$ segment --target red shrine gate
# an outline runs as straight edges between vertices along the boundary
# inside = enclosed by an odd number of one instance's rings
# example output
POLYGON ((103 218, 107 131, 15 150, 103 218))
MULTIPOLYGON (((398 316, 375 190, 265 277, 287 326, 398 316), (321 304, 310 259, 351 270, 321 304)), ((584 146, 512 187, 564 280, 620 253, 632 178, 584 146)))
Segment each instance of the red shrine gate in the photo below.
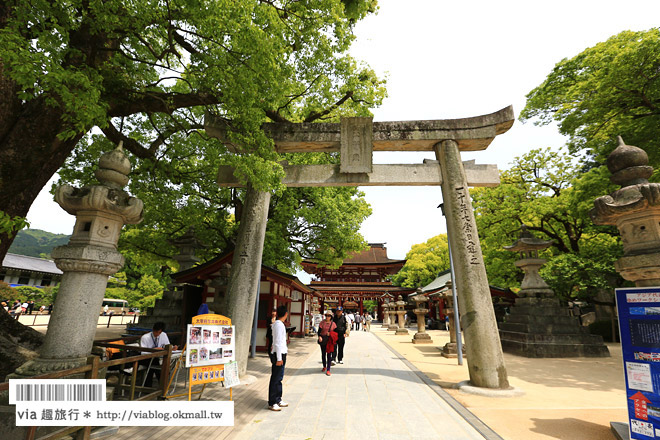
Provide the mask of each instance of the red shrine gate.
POLYGON ((322 295, 322 311, 329 307, 343 306, 347 309, 359 310, 360 314, 364 313, 363 300, 378 300, 378 318, 382 318, 381 306, 388 294, 395 298, 398 294, 407 295, 416 290, 394 286, 386 277, 395 274, 405 265, 406 260, 400 260, 388 259, 387 250, 383 243, 371 243, 368 250, 352 253, 339 268, 331 268, 320 266, 315 261, 307 260, 302 262, 303 270, 317 278, 308 285, 322 295))

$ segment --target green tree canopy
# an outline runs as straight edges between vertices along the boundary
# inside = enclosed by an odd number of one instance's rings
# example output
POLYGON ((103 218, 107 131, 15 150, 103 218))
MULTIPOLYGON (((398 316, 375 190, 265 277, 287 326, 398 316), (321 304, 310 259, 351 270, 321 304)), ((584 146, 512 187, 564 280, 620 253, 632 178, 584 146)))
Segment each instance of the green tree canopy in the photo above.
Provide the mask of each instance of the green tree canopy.
POLYGON ((648 152, 651 164, 658 170, 660 163, 660 151, 657 147, 660 136, 660 29, 637 32, 624 31, 592 47, 569 59, 564 59, 557 64, 544 82, 527 95, 527 104, 519 116, 522 121, 534 119, 536 124, 544 125, 557 121, 561 133, 569 137, 568 146, 572 154, 585 149, 600 163, 604 163, 605 158, 616 146, 616 136, 621 135, 627 144, 640 146, 648 152))
MULTIPOLYGON (((345 115, 368 115, 369 108, 379 104, 384 95, 383 84, 370 69, 346 55, 352 40, 352 24, 375 10, 376 0, 328 0, 279 2, 259 0, 220 2, 206 0, 144 1, 109 0, 98 2, 53 0, 29 2, 10 0, 0 5, 0 118, 0 231, 0 257, 4 256, 20 222, 41 189, 76 149, 74 162, 85 155, 97 159, 99 151, 121 141, 133 157, 143 161, 137 168, 145 173, 132 176, 152 191, 155 200, 163 186, 197 198, 199 182, 185 184, 187 176, 204 172, 214 182, 214 166, 221 161, 235 165, 239 176, 261 189, 278 187, 281 170, 271 143, 260 128, 263 121, 315 121, 345 115), (219 142, 208 139, 203 131, 203 117, 207 111, 227 120, 232 142, 242 148, 240 154, 229 155, 219 142), (88 135, 94 127, 98 127, 107 139, 88 135)), ((200 197, 188 205, 202 204, 208 213, 214 202, 200 197)), ((218 189, 212 197, 228 198, 218 189)))
POLYGON ((583 174, 581 162, 561 151, 537 149, 515 159, 511 167, 501 173, 501 183, 498 187, 473 189, 473 201, 483 254, 490 283, 502 287, 519 287, 523 274, 513 263, 520 258, 518 254, 504 250, 503 246, 512 244, 519 236, 521 225, 525 224, 538 238, 554 241, 552 245, 543 256, 549 260, 540 272, 559 296, 566 299, 576 297, 585 298, 596 294, 597 290, 620 285, 623 281, 614 270, 613 262, 623 253, 616 228, 594 225, 588 215, 595 198, 614 189, 608 179, 608 170, 604 167, 594 168, 583 174))
POLYGON ((406 254, 406 263, 398 273, 393 276, 392 280, 395 285, 412 288, 422 287, 430 283, 437 277, 440 272, 450 268, 447 234, 441 234, 431 238, 424 243, 416 244, 412 246, 410 251, 406 254))

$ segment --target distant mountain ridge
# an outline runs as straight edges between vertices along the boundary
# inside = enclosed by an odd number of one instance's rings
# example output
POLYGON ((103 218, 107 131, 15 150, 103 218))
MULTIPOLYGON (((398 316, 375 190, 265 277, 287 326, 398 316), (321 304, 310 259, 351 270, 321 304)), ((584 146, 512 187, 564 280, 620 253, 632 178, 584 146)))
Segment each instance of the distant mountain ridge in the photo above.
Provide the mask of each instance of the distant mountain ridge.
POLYGON ((39 258, 41 254, 45 254, 50 258, 51 253, 54 248, 68 243, 70 235, 62 234, 56 234, 37 229, 26 229, 18 232, 18 233, 8 252, 16 254, 30 256, 39 258))

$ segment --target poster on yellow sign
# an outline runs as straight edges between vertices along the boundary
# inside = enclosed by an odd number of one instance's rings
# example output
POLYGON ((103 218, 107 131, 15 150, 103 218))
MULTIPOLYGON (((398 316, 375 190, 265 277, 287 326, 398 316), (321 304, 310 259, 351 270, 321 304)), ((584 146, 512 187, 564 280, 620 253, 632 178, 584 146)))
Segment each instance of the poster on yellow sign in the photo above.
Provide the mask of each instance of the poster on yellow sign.
MULTIPOLYGON (((190 368, 189 373, 189 388, 188 392, 190 401, 192 390, 192 385, 205 385, 209 383, 225 381, 225 368, 224 364, 235 361, 235 329, 231 324, 231 320, 226 316, 212 314, 193 316, 192 323, 187 326, 185 365, 190 368)), ((230 388, 230 401, 233 395, 230 388)))
POLYGON ((192 324, 189 324, 187 328, 187 348, 185 360, 187 368, 224 364, 231 362, 235 360, 235 328, 230 325, 230 319, 221 315, 200 315, 193 318, 192 324))

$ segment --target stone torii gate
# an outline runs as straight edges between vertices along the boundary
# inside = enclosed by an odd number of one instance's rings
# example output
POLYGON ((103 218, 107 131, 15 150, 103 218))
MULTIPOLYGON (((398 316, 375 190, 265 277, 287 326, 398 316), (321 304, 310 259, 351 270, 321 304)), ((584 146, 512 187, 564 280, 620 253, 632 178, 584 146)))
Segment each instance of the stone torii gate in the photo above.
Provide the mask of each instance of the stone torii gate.
MULTIPOLYGON (((463 119, 386 122, 372 122, 372 118, 343 118, 340 123, 268 123, 263 125, 264 132, 273 139, 277 153, 313 152, 341 152, 340 165, 284 165, 286 176, 282 183, 292 187, 317 186, 425 186, 440 185, 447 210, 447 227, 455 263, 456 283, 462 308, 461 321, 465 334, 470 384, 477 387, 508 390, 509 385, 468 188, 472 186, 498 186, 499 175, 496 165, 477 165, 473 161, 461 162, 460 151, 484 151, 496 136, 506 132, 514 122, 514 109, 510 106, 491 114, 463 119), (435 151, 436 160, 417 164, 373 165, 372 161, 373 151, 435 151)), ((237 327, 237 356, 241 375, 246 371, 250 331, 255 305, 270 193, 254 190, 248 183, 247 191, 227 293, 227 312, 237 327)), ((207 115, 205 123, 206 133, 224 142, 232 152, 237 150, 227 140, 227 128, 223 120, 207 115)), ((218 184, 225 187, 243 186, 234 176, 232 167, 224 166, 219 169, 218 184)))

